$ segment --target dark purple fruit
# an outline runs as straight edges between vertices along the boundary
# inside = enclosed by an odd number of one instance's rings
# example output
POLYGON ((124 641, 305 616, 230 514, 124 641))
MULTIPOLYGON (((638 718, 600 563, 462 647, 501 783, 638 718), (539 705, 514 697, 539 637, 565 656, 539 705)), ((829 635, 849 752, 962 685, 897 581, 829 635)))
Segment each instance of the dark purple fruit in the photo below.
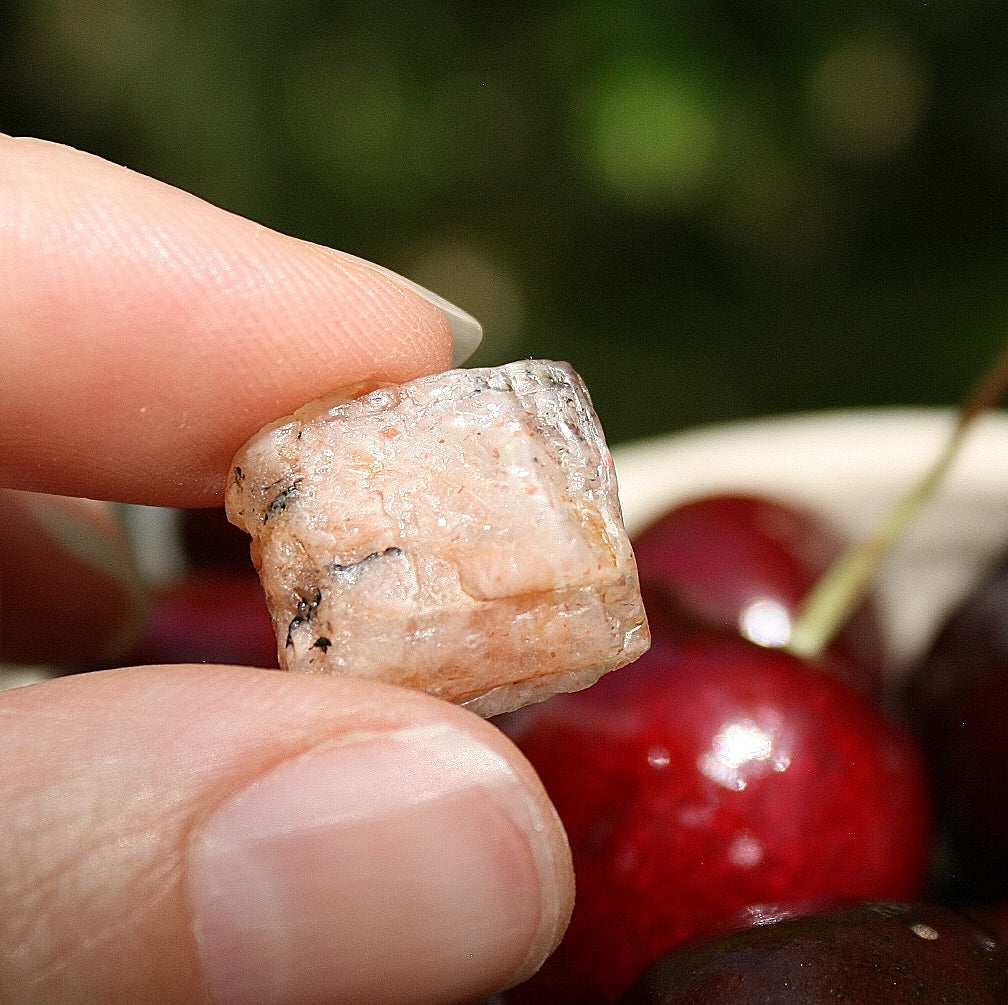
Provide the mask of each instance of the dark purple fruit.
POLYGON ((752 1005, 765 1002, 781 1005, 1003 1005, 1008 1001, 1008 949, 968 918, 936 905, 870 902, 802 917, 789 917, 685 948, 668 955, 650 969, 624 1000, 624 1005, 752 1005))
POLYGON ((904 691, 904 704, 907 716, 927 756, 946 851, 942 858, 941 891, 947 896, 990 899, 1008 893, 1008 799, 1004 783, 1008 774, 1008 559, 1003 560, 992 573, 946 620, 923 663, 908 678, 904 691))

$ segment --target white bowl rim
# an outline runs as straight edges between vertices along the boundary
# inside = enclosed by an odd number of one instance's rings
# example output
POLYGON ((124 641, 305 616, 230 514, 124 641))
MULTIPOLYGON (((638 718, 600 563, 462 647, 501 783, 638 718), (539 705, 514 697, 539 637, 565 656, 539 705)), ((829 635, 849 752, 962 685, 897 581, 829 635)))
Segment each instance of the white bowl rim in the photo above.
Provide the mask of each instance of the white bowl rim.
MULTIPOLYGON (((674 504, 713 492, 757 492, 814 507, 852 538, 871 533, 893 503, 919 479, 939 453, 955 421, 955 412, 949 409, 899 407, 799 413, 703 427, 617 446, 613 451, 626 527, 632 536, 674 504)), ((937 492, 879 574, 878 592, 894 664, 904 667, 922 654, 949 609, 960 599, 999 550, 1008 544, 1008 413, 997 410, 977 421, 937 492)))

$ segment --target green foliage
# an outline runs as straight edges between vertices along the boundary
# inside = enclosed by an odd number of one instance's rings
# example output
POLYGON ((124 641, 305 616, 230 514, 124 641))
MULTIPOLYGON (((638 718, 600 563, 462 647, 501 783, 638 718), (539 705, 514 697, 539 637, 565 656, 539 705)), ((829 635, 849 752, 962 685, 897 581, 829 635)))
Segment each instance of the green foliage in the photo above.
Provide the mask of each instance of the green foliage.
POLYGON ((952 403, 1000 340, 1008 322, 1008 52, 1003 45, 1008 11, 975 3, 814 5, 784 0, 754 6, 735 3, 580 2, 507 5, 180 0, 22 0, 0 12, 0 129, 66 141, 145 171, 277 228, 372 258, 422 281, 483 319, 488 337, 475 362, 493 363, 528 355, 568 358, 585 374, 613 440, 769 411, 884 403, 952 403))

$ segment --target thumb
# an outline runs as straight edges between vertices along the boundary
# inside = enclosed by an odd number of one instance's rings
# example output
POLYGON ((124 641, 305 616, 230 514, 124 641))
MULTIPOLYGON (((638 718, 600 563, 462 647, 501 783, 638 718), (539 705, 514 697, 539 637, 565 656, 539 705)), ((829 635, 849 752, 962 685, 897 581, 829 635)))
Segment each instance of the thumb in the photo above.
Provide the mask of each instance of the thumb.
POLYGON ((461 1002, 482 998, 530 976, 557 943, 569 918, 573 891, 569 854, 561 826, 530 766, 496 729, 464 710, 406 690, 350 678, 311 677, 229 667, 140 667, 65 678, 0 693, 0 801, 4 854, 0 862, 0 1002, 156 1001, 170 1003, 461 1002))

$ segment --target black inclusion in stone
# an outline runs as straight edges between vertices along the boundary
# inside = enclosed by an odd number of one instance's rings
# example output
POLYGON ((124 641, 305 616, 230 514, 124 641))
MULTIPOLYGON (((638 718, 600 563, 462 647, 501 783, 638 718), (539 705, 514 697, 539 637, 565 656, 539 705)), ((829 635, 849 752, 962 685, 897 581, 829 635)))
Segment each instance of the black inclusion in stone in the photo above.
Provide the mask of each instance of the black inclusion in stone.
POLYGON ((359 574, 369 565, 381 558, 398 556, 403 554, 402 549, 393 545, 383 550, 373 552, 354 562, 343 564, 333 562, 327 567, 329 572, 343 580, 351 583, 355 582, 359 574))

